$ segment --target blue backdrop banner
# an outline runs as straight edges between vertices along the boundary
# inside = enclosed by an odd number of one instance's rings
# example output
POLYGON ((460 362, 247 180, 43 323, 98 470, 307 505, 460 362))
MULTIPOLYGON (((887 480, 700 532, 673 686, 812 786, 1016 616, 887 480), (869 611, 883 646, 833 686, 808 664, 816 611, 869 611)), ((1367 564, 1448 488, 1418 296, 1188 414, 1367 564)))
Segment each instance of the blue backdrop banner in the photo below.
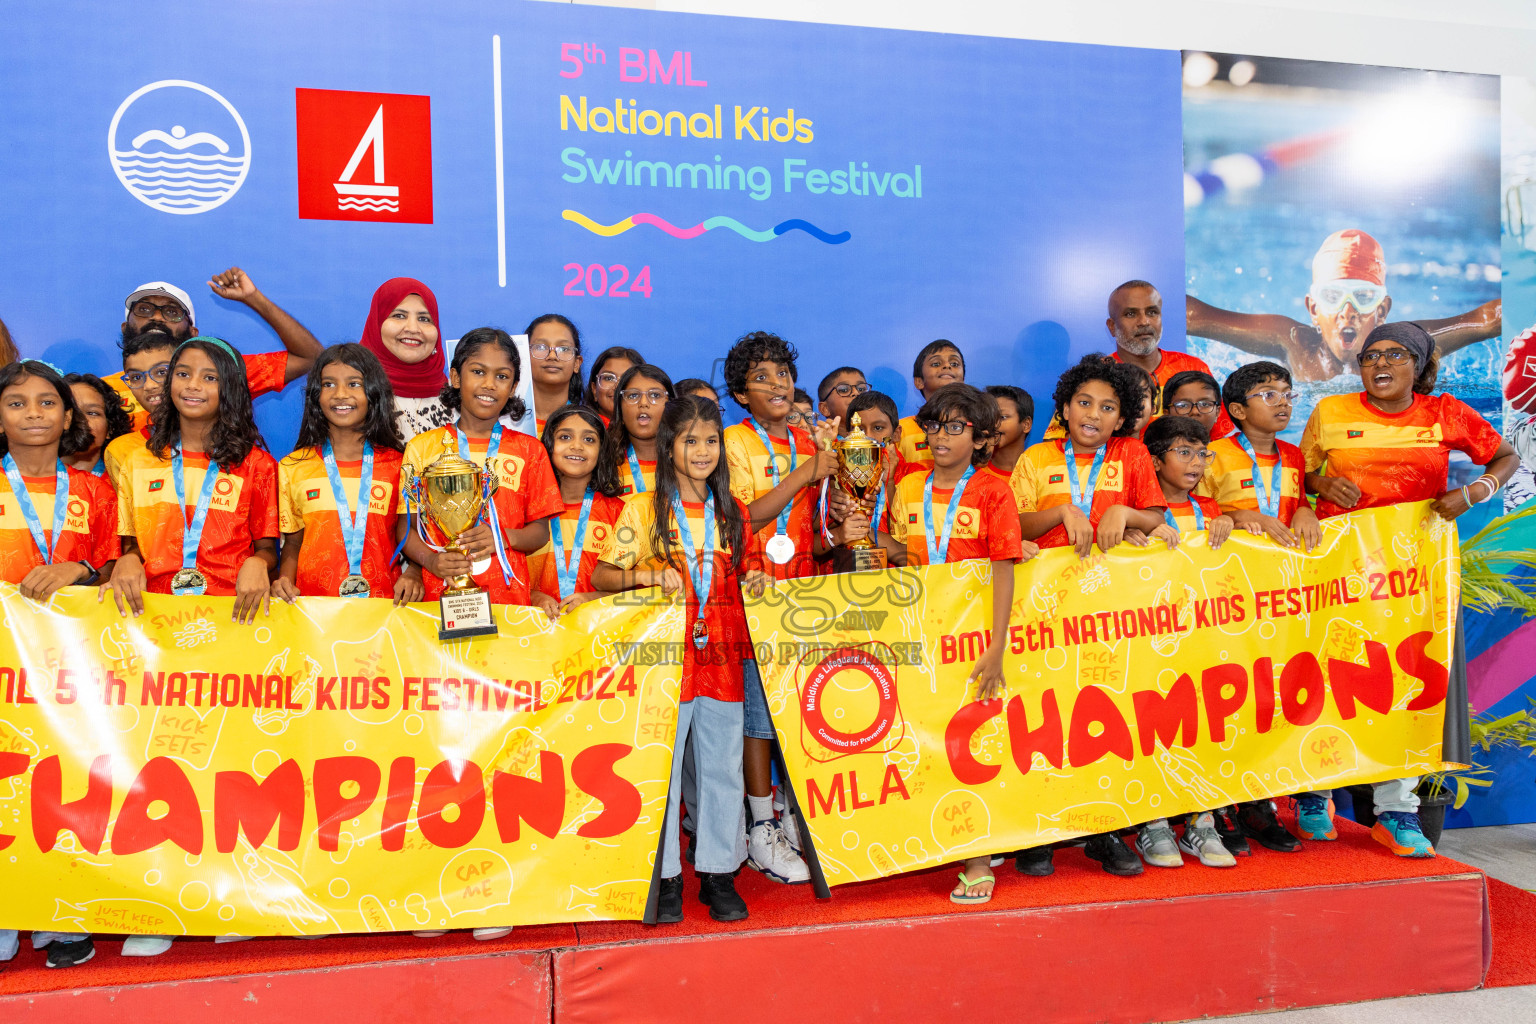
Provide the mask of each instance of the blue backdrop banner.
MULTIPOLYGON (((923 343, 945 336, 963 347, 972 383, 1016 383, 1042 395, 1070 358, 1112 345, 1103 325, 1107 293, 1124 278, 1145 278, 1177 297, 1184 277, 1179 57, 1178 53, 524 3, 502 5, 272 2, 217 7, 155 0, 127 7, 71 1, 12 7, 0 190, 8 199, 0 309, 23 350, 74 370, 115 371, 123 298, 143 280, 168 279, 192 293, 198 327, 254 352, 278 343, 247 308, 213 296, 204 281, 233 264, 326 343, 358 339, 374 288, 390 276, 417 276, 436 290, 446 338, 487 323, 518 331, 535 315, 559 310, 581 326, 588 355, 614 343, 634 346, 677 376, 711 376, 729 341, 749 329, 777 330, 800 347, 802 386, 842 363, 856 363, 912 412, 911 361, 923 343)), ((258 407, 274 451, 291 442, 300 403, 295 389, 258 407)), ((1182 348, 1182 307, 1169 304, 1166 345, 1182 348)))

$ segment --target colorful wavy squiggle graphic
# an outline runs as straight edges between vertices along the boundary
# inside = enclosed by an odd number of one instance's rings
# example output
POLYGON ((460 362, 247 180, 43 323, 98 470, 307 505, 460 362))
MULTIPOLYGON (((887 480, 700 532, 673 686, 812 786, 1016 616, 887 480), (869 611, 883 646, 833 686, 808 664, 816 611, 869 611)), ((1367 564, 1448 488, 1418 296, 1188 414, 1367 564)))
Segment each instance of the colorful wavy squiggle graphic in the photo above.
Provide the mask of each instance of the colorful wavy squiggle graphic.
POLYGON ((562 214, 563 219, 573 222, 593 233, 605 237, 614 237, 641 225, 652 226, 673 237, 680 239, 692 239, 718 228, 728 229, 753 242, 768 242, 790 231, 799 230, 826 244, 837 245, 851 240, 851 232, 829 233, 804 219, 792 219, 784 221, 767 230, 755 230, 744 225, 732 218, 724 216, 711 217, 692 227, 681 228, 656 215, 648 213, 636 213, 612 225, 600 224, 578 211, 566 210, 562 214))

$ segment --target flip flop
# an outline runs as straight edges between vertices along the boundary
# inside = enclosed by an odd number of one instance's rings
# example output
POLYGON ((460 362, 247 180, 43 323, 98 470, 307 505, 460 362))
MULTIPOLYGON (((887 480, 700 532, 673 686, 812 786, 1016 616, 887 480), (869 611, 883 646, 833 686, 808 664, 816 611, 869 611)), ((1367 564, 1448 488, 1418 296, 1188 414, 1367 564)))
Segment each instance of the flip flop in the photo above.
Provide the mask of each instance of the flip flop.
POLYGON ((987 882, 991 882, 995 885, 995 877, 990 874, 973 879, 968 879, 963 871, 958 874, 959 879, 967 891, 965 895, 957 895, 951 892, 950 901, 959 904, 981 904, 989 901, 992 896, 991 892, 984 895, 969 896, 969 888, 987 882))

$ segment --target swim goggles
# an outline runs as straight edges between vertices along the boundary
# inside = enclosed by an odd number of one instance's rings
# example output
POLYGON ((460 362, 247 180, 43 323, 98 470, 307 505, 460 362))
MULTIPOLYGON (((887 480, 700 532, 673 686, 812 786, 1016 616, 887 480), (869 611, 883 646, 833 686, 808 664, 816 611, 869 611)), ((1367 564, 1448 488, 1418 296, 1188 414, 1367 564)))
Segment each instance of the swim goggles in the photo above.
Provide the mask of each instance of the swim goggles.
POLYGON ((1341 311, 1346 303, 1353 306, 1360 314, 1368 314, 1374 311, 1387 296, 1387 288, 1382 284, 1354 279, 1341 279, 1333 281, 1314 283, 1308 293, 1318 313, 1330 316, 1341 311))

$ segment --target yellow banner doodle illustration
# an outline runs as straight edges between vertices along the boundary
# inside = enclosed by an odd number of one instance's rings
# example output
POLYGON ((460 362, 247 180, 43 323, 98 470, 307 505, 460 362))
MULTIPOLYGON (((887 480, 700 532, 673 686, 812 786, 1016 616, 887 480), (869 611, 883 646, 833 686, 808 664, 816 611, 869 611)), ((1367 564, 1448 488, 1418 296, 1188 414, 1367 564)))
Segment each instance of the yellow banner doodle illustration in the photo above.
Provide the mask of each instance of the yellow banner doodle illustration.
POLYGON ((1056 549, 1016 568, 1002 698, 978 702, 966 679, 990 640, 990 565, 980 561, 891 573, 824 577, 781 585, 747 608, 781 745, 829 884, 847 883, 1111 829, 1239 801, 1418 774, 1439 767, 1449 653, 1460 583, 1456 530, 1421 503, 1355 513, 1325 523, 1322 546, 1305 555, 1241 533, 1213 552, 1201 533, 1173 550, 1124 546, 1080 561, 1070 549, 1056 549))
POLYGON ((0 835, 0 927, 157 934, 305 934, 486 926, 642 916, 665 806, 679 691, 676 664, 624 665, 615 654, 622 643, 681 636, 681 609, 663 604, 594 602, 554 624, 533 608, 498 607, 499 638, 441 644, 435 605, 396 610, 387 602, 305 598, 245 627, 231 623, 231 599, 148 596, 144 617, 125 620, 88 590, 67 589, 45 608, 0 585, 0 835))

